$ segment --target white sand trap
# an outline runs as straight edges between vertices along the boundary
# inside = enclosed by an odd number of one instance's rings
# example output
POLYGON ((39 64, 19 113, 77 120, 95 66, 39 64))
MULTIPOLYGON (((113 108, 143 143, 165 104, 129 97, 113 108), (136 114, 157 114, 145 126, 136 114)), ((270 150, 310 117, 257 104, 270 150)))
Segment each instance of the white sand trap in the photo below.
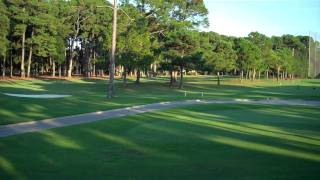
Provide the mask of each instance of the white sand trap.
POLYGON ((30 98, 41 98, 45 99, 54 98, 62 98, 72 96, 70 95, 66 95, 50 94, 31 94, 33 95, 29 94, 18 94, 6 93, 2 93, 9 96, 19 97, 30 98))

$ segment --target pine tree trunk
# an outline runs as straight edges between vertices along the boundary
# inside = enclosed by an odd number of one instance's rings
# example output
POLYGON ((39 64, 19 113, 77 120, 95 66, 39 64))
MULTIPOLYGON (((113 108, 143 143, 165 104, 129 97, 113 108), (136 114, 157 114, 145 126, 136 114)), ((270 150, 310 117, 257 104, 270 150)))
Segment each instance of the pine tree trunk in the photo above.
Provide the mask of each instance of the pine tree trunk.
POLYGON ((146 77, 146 78, 150 78, 149 75, 148 71, 149 70, 145 69, 142 71, 142 75, 146 77))
POLYGON ((148 71, 147 72, 149 78, 155 77, 154 76, 153 64, 150 65, 150 70, 148 71))
POLYGON ((44 75, 44 63, 42 61, 41 66, 41 75, 44 75))
MULTIPOLYGON (((30 76, 30 72, 31 68, 32 56, 33 50, 32 43, 29 48, 28 64, 27 67, 27 76, 29 79, 30 76)), ((32 28, 31 37, 33 36, 33 30, 32 28)))
POLYGON ((114 90, 114 85, 115 67, 115 58, 116 46, 117 28, 117 0, 113 0, 113 19, 112 36, 112 46, 111 51, 110 64, 110 68, 109 75, 110 73, 109 82, 108 97, 111 98, 113 97, 115 93, 114 90))
POLYGON ((3 61, 2 74, 3 79, 5 76, 6 68, 5 64, 6 66, 6 56, 3 57, 3 61))
POLYGON ((11 54, 10 61, 10 78, 14 77, 13 76, 13 63, 12 56, 11 54))
POLYGON ((266 74, 266 79, 269 79, 269 69, 267 69, 266 74))
POLYGON ((96 70, 96 54, 94 49, 93 51, 93 76, 97 77, 96 70))
POLYGON ((38 64, 37 64, 35 65, 34 66, 34 76, 38 76, 38 64))
MULTIPOLYGON (((67 76, 66 71, 67 73, 66 67, 67 69, 67 47, 66 50, 64 52, 66 59, 65 57, 65 61, 64 64, 62 68, 62 72, 63 74, 61 75, 66 76, 67 76)), ((62 67, 62 64, 61 65, 62 67)))
POLYGON ((127 87, 127 69, 124 65, 123 78, 123 86, 126 87, 127 87))
POLYGON ((79 67, 77 63, 75 61, 75 74, 78 75, 79 75, 79 67))
POLYGON ((25 78, 25 58, 24 60, 25 56, 25 29, 22 34, 22 42, 21 46, 22 44, 21 51, 22 49, 21 56, 21 61, 20 72, 21 78, 25 78))
POLYGON ((240 79, 241 83, 242 83, 244 75, 244 71, 242 70, 241 69, 240 79))
POLYGON ((85 42, 85 43, 84 47, 85 46, 83 50, 84 52, 85 59, 84 74, 85 72, 84 76, 86 77, 90 77, 91 75, 91 67, 90 69, 91 61, 91 57, 90 50, 91 52, 90 43, 91 39, 90 37, 89 42, 85 42))
POLYGON ((286 69, 285 74, 285 79, 288 79, 288 71, 286 69))
MULTIPOLYGON (((45 69, 46 75, 49 71, 49 68, 46 64, 45 69)), ((49 66, 51 66, 51 62, 50 61, 49 66)))
POLYGON ((174 70, 173 73, 174 74, 173 78, 173 82, 176 83, 177 79, 177 76, 178 72, 174 70))
POLYGON ((220 86, 220 72, 217 72, 217 79, 218 77, 217 85, 220 86))
POLYGON ((277 69, 277 80, 279 83, 280 75, 280 66, 278 66, 277 69))
POLYGON ((173 81, 173 72, 170 68, 169 72, 170 76, 170 86, 172 86, 174 82, 173 81))
POLYGON ((60 79, 61 77, 61 66, 63 65, 59 64, 58 72, 59 76, 60 79))
POLYGON ((135 83, 138 84, 140 83, 140 79, 141 75, 140 69, 138 69, 137 72, 136 79, 135 83))
POLYGON ((155 63, 154 62, 153 70, 152 74, 153 72, 153 77, 156 77, 157 75, 157 64, 155 63))
POLYGON ((10 60, 9 64, 10 78, 12 78, 12 68, 11 70, 12 66, 12 57, 13 59, 12 50, 12 45, 10 45, 10 55, 9 53, 10 58, 7 60, 10 60))
POLYGON ((67 76, 67 63, 66 61, 63 69, 63 72, 64 76, 67 76))
POLYGON ((54 58, 53 60, 50 56, 50 61, 52 61, 52 77, 55 77, 55 75, 56 71, 55 73, 56 67, 55 63, 54 58))
POLYGON ((180 82, 179 89, 182 89, 183 87, 183 67, 181 64, 180 69, 180 82))
POLYGON ((75 40, 78 36, 80 31, 80 11, 81 10, 77 9, 77 14, 76 27, 76 31, 72 39, 71 40, 70 53, 69 60, 69 64, 67 72, 67 77, 70 78, 71 78, 72 74, 73 67, 73 63, 74 53, 73 54, 74 49, 73 48, 75 40))
POLYGON ((32 59, 32 50, 33 52, 32 45, 29 49, 28 63, 27 68, 27 75, 28 79, 30 76, 31 65, 32 59))
POLYGON ((67 76, 69 78, 71 78, 72 74, 73 64, 73 41, 70 48, 69 66, 68 65, 67 76))
POLYGON ((97 77, 96 70, 96 65, 94 61, 92 67, 93 68, 92 72, 92 76, 97 77))
POLYGON ((252 80, 253 82, 256 78, 256 69, 254 67, 252 76, 252 80))

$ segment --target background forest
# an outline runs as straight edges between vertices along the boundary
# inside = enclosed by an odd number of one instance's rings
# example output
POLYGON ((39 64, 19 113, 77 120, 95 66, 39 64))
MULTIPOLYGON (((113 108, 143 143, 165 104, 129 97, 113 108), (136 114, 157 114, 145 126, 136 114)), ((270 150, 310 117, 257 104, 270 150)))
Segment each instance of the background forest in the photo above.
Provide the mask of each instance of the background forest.
MULTIPOLYGON (((246 37, 233 37, 221 35, 214 32, 203 32, 199 30, 208 25, 207 10, 202 0, 121 0, 119 3, 118 18, 116 60, 116 75, 121 76, 126 84, 126 76, 135 76, 138 84, 141 76, 152 77, 161 74, 171 75, 170 85, 174 84, 179 75, 181 80, 179 86, 183 87, 183 74, 214 74, 219 76, 223 74, 235 75, 252 80, 263 77, 284 78, 304 77, 308 76, 309 37, 288 35, 268 37, 258 32, 252 32, 246 37)), ((88 77, 93 76, 101 76, 109 74, 109 56, 111 50, 112 20, 112 4, 104 0, 0 0, 0 52, 2 77, 9 76, 33 77, 45 75, 70 77, 75 75, 88 77)))

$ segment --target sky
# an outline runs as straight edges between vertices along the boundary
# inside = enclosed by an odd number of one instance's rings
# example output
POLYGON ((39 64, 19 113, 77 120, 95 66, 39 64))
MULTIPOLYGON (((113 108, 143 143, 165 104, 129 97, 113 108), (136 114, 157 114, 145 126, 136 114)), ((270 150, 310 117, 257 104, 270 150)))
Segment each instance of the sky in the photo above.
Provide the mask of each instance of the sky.
POLYGON ((318 33, 320 37, 320 0, 204 0, 209 11, 209 15, 208 16, 210 24, 210 28, 204 29, 207 31, 213 31, 221 34, 235 36, 239 37, 246 36, 253 31, 257 31, 266 35, 269 36, 275 35, 280 36, 284 34, 301 35, 308 35, 309 31, 318 33))

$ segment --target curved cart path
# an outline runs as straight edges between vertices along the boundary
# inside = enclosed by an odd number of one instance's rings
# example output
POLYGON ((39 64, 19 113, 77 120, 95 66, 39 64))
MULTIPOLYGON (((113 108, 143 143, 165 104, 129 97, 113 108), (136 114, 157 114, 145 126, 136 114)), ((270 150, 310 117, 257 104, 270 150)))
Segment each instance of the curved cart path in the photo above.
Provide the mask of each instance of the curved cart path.
POLYGON ((285 105, 308 106, 313 106, 320 107, 320 101, 294 100, 281 100, 277 99, 267 100, 258 100, 236 99, 232 99, 228 100, 190 100, 170 102, 165 102, 143 105, 124 108, 83 114, 61 117, 42 120, 14 124, 4 125, 0 126, 0 137, 5 137, 20 134, 31 132, 35 132, 47 129, 62 127, 78 124, 86 123, 119 117, 154 111, 157 110, 167 109, 189 105, 204 104, 244 104, 267 105, 285 105))

